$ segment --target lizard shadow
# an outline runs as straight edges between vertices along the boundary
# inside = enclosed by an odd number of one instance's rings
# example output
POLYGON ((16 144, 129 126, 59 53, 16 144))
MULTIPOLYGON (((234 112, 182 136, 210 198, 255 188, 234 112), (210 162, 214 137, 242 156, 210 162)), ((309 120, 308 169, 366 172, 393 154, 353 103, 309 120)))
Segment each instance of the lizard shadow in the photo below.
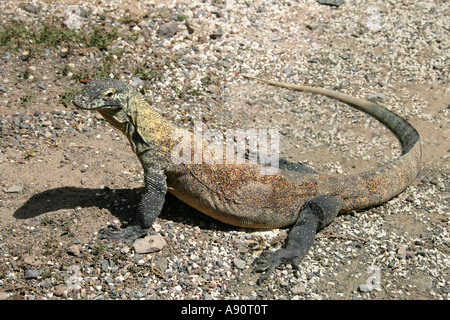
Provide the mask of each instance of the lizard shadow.
MULTIPOLYGON (((136 212, 138 203, 145 188, 123 189, 111 189, 107 187, 103 189, 96 189, 73 187, 62 187, 48 190, 38 193, 32 196, 20 207, 13 213, 13 217, 17 219, 31 219, 47 213, 54 212, 63 209, 74 209, 78 207, 84 208, 95 207, 102 209, 106 209, 119 220, 121 224, 129 220, 134 212, 136 212)), ((198 226, 204 229, 226 229, 227 225, 214 220, 192 208, 169 193, 167 193, 165 202, 159 217, 160 218, 193 226, 198 226)))

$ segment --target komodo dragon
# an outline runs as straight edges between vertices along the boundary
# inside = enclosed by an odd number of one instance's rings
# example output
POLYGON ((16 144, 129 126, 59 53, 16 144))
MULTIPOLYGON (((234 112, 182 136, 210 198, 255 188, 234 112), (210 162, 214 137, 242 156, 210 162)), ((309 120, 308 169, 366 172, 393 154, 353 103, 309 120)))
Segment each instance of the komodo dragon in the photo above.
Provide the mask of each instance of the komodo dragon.
POLYGON ((283 247, 270 254, 265 253, 255 260, 254 272, 262 272, 258 285, 281 263, 290 263, 297 268, 300 260, 306 255, 314 240, 317 231, 331 223, 338 214, 375 206, 385 202, 402 192, 417 176, 420 170, 421 150, 419 134, 406 120, 382 107, 371 102, 327 89, 308 86, 287 84, 246 76, 269 84, 290 89, 321 94, 341 101, 369 114, 391 129, 402 144, 402 156, 375 171, 349 176, 334 176, 317 173, 310 168, 280 160, 281 167, 274 175, 261 174, 262 164, 211 164, 174 163, 171 159, 171 153, 176 142, 171 138, 177 127, 162 117, 129 85, 122 81, 109 79, 92 81, 72 99, 76 107, 89 110, 97 110, 108 122, 126 135, 144 170, 145 192, 139 204, 137 214, 133 216, 126 228, 104 228, 99 231, 102 236, 110 239, 133 240, 146 234, 161 211, 167 191, 199 211, 222 222, 237 226, 259 228, 275 228, 292 226, 283 247))

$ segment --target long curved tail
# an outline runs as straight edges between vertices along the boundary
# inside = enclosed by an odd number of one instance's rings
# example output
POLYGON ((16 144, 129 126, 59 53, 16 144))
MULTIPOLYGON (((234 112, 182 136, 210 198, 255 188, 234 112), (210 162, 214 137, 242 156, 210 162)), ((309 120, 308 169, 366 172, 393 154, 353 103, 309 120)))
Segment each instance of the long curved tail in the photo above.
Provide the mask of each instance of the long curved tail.
POLYGON ((350 105, 372 116, 390 129, 400 141, 402 148, 402 155, 390 163, 380 169, 355 176, 350 176, 343 184, 351 184, 353 188, 348 188, 342 187, 342 193, 347 206, 341 211, 346 211, 364 208, 380 204, 394 197, 403 191, 407 186, 411 184, 420 172, 421 162, 421 151, 420 138, 419 134, 415 128, 403 118, 381 106, 364 99, 358 98, 331 90, 323 88, 311 86, 290 84, 243 75, 245 77, 276 86, 294 90, 320 94, 340 101, 350 105), (355 185, 360 187, 356 192, 355 185))

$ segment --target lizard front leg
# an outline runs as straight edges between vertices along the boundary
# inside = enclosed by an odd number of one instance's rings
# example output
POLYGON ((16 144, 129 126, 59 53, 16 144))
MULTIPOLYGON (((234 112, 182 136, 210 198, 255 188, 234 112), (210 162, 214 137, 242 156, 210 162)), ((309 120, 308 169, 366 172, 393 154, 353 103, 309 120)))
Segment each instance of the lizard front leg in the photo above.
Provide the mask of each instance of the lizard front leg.
POLYGON ((135 216, 131 220, 126 228, 120 229, 115 226, 111 226, 108 228, 102 228, 99 232, 99 239, 107 239, 132 241, 147 234, 149 229, 160 213, 163 206, 167 189, 166 176, 162 170, 151 168, 146 170, 145 171, 145 192, 138 206, 138 210, 135 216))
POLYGON ((282 263, 291 263, 294 267, 298 269, 300 260, 306 255, 313 243, 318 229, 321 229, 333 221, 342 206, 341 200, 337 197, 325 196, 319 196, 305 203, 300 212, 296 222, 289 233, 284 247, 274 252, 267 255, 264 253, 254 261, 255 267, 252 273, 259 272, 263 272, 257 282, 258 286, 266 278, 282 263))

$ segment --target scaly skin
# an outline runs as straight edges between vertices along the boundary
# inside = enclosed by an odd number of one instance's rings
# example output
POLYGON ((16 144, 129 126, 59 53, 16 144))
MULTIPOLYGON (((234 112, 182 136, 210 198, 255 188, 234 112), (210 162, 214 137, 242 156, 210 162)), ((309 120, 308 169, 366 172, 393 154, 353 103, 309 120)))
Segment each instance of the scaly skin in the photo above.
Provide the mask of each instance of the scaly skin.
MULTIPOLYGON (((144 169, 146 191, 139 205, 138 211, 126 228, 113 230, 101 229, 102 237, 132 240, 146 234, 159 214, 167 191, 201 212, 222 222, 242 227, 273 228, 292 226, 284 247, 269 255, 255 260, 255 271, 265 271, 259 279, 260 284, 280 263, 291 263, 297 267, 300 260, 306 255, 314 240, 317 231, 332 222, 337 214, 378 205, 401 193, 416 177, 420 170, 421 149, 419 135, 409 123, 393 113, 369 101, 321 88, 286 84, 245 76, 266 83, 286 88, 321 94, 340 100, 373 116, 390 128, 399 139, 403 148, 402 156, 389 164, 375 171, 353 176, 336 177, 318 173, 306 167, 281 160, 279 170, 274 174, 268 175, 263 173, 263 166, 258 164, 176 163, 170 158, 175 147, 180 147, 180 142, 172 138, 177 130, 175 126, 163 118, 129 85, 117 80, 103 80, 90 82, 73 100, 74 104, 81 109, 97 110, 115 127, 122 131, 128 138, 144 169)), ((181 146, 188 147, 187 143, 183 140, 181 146)))

